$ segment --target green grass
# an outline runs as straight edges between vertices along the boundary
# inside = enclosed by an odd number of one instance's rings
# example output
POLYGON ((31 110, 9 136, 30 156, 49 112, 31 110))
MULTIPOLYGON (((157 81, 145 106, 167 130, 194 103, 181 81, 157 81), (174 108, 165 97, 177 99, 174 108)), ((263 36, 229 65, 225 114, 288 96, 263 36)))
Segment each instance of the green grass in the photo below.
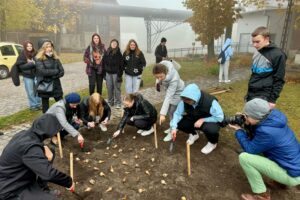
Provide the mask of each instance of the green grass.
POLYGON ((62 64, 77 62, 83 61, 83 53, 61 53, 59 57, 61 62, 62 62, 62 64))

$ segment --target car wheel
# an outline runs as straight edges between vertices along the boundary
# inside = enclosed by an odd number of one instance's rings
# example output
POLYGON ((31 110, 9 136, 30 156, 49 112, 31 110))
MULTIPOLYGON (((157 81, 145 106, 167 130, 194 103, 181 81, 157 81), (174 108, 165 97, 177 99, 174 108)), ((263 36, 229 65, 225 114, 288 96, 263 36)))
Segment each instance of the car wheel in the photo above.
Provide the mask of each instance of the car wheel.
POLYGON ((0 66, 0 79, 4 79, 8 77, 9 73, 9 71, 7 67, 5 66, 0 66))

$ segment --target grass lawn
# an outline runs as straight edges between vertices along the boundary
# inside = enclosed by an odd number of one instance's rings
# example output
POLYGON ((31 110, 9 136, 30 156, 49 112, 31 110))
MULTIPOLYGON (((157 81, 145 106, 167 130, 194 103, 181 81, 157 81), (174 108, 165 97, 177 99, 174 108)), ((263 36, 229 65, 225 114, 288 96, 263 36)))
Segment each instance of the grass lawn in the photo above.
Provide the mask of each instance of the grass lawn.
POLYGON ((83 61, 83 53, 61 53, 59 57, 61 62, 62 62, 62 64, 77 62, 83 61))

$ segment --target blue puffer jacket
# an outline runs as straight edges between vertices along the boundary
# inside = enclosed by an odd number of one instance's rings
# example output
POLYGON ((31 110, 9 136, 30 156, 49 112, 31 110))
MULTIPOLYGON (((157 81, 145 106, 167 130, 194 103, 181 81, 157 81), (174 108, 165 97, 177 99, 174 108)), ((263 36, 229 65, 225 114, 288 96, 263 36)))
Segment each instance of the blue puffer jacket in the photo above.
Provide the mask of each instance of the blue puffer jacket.
POLYGON ((243 130, 238 130, 236 133, 236 137, 245 152, 253 154, 262 154, 279 165, 286 170, 289 175, 293 177, 297 177, 300 176, 300 145, 295 136, 292 130, 288 127, 287 122, 287 118, 283 113, 278 110, 274 109, 265 120, 258 124, 255 130, 254 137, 252 140, 249 140, 243 130))

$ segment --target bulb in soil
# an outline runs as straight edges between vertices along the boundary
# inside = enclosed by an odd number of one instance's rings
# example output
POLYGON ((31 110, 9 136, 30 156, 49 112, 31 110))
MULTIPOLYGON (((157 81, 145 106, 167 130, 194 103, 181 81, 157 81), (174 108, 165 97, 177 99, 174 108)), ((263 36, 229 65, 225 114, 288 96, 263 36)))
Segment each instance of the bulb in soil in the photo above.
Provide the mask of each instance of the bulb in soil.
POLYGON ((151 161, 154 162, 155 160, 155 158, 151 158, 151 161))
POLYGON ((164 172, 162 176, 165 177, 167 177, 169 175, 165 173, 164 172))
POLYGON ((126 161, 122 161, 123 166, 124 165, 128 165, 128 163, 126 161))
POLYGON ((136 136, 132 136, 134 137, 131 139, 135 140, 136 138, 136 136))
POLYGON ((161 180, 161 184, 166 185, 166 181, 165 180, 161 180))
POLYGON ((83 191, 88 192, 92 190, 90 187, 88 187, 83 191))
POLYGON ((95 180, 91 179, 89 180, 90 184, 94 185, 95 184, 95 180))
POLYGON ((87 152, 84 154, 89 155, 91 154, 91 152, 87 152))
POLYGON ((108 192, 112 191, 112 187, 109 187, 105 192, 107 193, 108 192))
POLYGON ((94 167, 93 169, 98 171, 100 169, 98 167, 94 167))
POLYGON ((110 168, 110 172, 113 173, 114 173, 114 170, 112 166, 110 168))
POLYGON ((117 148, 117 144, 113 146, 113 149, 117 148))
POLYGON ((122 182, 125 183, 126 181, 126 177, 122 179, 122 182))
POLYGON ((182 195, 181 200, 187 200, 185 196, 183 196, 182 195))
POLYGON ((99 159, 98 163, 101 164, 105 162, 106 161, 100 160, 99 159))
POLYGON ((104 177, 105 177, 105 175, 102 171, 101 173, 100 171, 99 176, 104 177))
POLYGON ((137 192, 141 193, 146 191, 146 189, 141 188, 137 190, 139 191, 137 192))
POLYGON ((146 169, 145 173, 150 176, 150 172, 147 170, 146 169))
POLYGON ((135 159, 138 159, 140 157, 137 155, 135 155, 135 159))
POLYGON ((106 150, 109 150, 111 148, 107 147, 106 146, 106 150))
POLYGON ((75 161, 76 159, 76 161, 80 161, 80 158, 76 157, 75 161))
POLYGON ((119 149, 118 152, 120 153, 124 150, 121 149, 119 149))
POLYGON ((109 153, 107 152, 103 153, 106 155, 109 155, 109 153))
POLYGON ((117 156, 118 158, 117 154, 113 154, 112 157, 116 158, 117 156))
POLYGON ((125 174, 130 174, 130 172, 126 171, 125 170, 125 174))
POLYGON ((141 148, 141 151, 145 151, 146 149, 145 148, 141 148))
POLYGON ((82 162, 87 163, 89 162, 89 159, 86 159, 82 162))
POLYGON ((139 164, 135 164, 135 168, 139 168, 139 164))

